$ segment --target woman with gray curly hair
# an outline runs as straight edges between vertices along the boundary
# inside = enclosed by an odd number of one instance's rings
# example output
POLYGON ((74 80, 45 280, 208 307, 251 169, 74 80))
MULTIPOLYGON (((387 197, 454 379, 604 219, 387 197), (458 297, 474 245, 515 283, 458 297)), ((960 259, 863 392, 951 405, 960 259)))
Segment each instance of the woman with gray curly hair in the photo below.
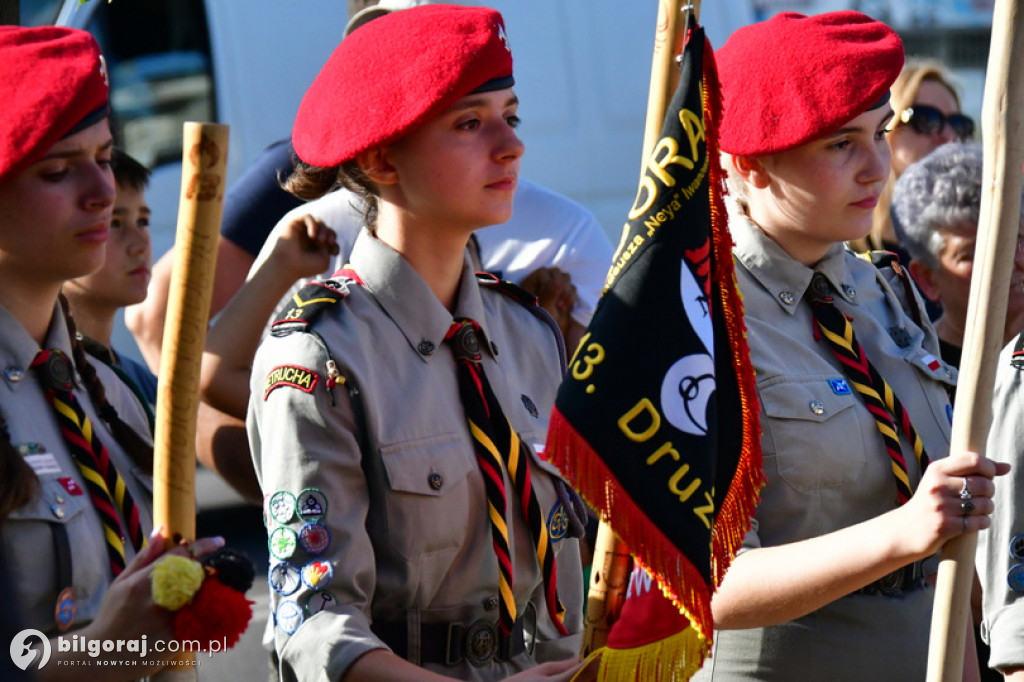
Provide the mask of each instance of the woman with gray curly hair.
MULTIPOLYGON (((892 221, 900 242, 912 256, 908 268, 925 297, 942 305, 942 315, 933 323, 940 340, 942 357, 948 363, 959 366, 961 355, 980 210, 982 175, 982 145, 950 143, 941 146, 922 159, 908 166, 895 184, 891 208, 892 221)), ((1024 327, 1024 213, 1022 213, 1021 232, 1017 242, 1014 269, 1010 284, 1003 341, 1004 345, 1024 327)))

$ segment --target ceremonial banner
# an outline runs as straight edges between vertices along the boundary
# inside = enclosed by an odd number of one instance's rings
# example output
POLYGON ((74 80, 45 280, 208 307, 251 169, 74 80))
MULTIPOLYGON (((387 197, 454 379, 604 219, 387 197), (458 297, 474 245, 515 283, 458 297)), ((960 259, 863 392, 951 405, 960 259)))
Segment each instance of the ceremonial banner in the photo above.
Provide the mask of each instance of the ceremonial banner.
POLYGON ((734 275, 717 144, 721 103, 712 51, 701 28, 691 25, 678 88, 667 111, 660 138, 650 155, 593 319, 575 354, 556 398, 545 454, 583 495, 653 578, 655 590, 642 571, 634 572, 627 601, 602 653, 601 676, 616 679, 674 679, 691 676, 708 654, 713 628, 709 600, 749 525, 762 481, 757 405, 734 275), (666 627, 666 606, 677 622, 666 627))

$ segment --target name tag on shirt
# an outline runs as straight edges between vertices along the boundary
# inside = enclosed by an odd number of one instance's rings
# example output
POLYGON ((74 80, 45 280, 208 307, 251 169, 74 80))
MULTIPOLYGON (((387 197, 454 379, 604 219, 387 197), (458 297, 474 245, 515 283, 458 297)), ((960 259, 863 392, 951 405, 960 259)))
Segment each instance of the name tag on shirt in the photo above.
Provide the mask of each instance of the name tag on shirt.
POLYGON ((61 473, 61 469, 56 459, 52 453, 44 452, 46 453, 31 454, 25 455, 23 459, 33 470, 37 476, 50 475, 61 473))

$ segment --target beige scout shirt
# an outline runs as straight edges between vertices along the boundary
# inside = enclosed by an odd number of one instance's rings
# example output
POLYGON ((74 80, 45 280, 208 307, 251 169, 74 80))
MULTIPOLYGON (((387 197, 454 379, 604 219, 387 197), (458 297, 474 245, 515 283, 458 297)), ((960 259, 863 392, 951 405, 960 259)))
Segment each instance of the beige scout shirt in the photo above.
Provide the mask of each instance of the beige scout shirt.
MULTIPOLYGON (((54 637, 57 633, 54 616, 58 591, 66 586, 57 584, 58 571, 50 525, 55 523, 65 528, 70 545, 72 580, 77 599, 77 613, 73 627, 82 627, 93 620, 112 579, 101 520, 92 506, 84 478, 71 458, 36 374, 29 367, 39 348, 18 321, 0 306, 0 407, 13 445, 22 450, 35 469, 40 482, 39 492, 27 505, 14 511, 2 525, 3 553, 18 601, 23 626, 37 629, 54 637)), ((144 533, 147 538, 152 528, 152 478, 137 468, 99 417, 80 379, 74 392, 138 506, 144 533)), ((108 399, 121 418, 147 440, 151 439, 146 414, 132 391, 105 364, 94 360, 93 365, 104 386, 108 399)), ((71 359, 71 347, 63 315, 57 308, 44 345, 61 350, 71 359)), ((130 541, 125 544, 129 559, 133 554, 130 541)))
MULTIPOLYGON (((762 446, 767 483, 744 548, 780 545, 828 533, 887 512, 898 504, 890 462, 874 420, 853 388, 843 384, 844 374, 825 342, 814 339, 811 306, 802 298, 815 271, 794 260, 745 216, 730 216, 738 285, 743 296, 748 337, 761 410, 762 446)), ((695 679, 834 680, 923 680, 933 590, 917 589, 897 598, 853 594, 795 621, 768 628, 715 632, 715 656, 695 679)), ((948 455, 950 420, 944 383, 955 381, 956 371, 939 360, 938 343, 930 324, 922 331, 906 313, 880 270, 836 244, 816 267, 834 286, 837 307, 853 320, 855 332, 867 355, 904 404, 932 460, 948 455)), ((904 438, 904 450, 913 484, 921 478, 915 459, 904 438)))
POLYGON ((1021 494, 1024 489, 1024 369, 1011 364, 1010 359, 1017 343, 1016 338, 1005 347, 998 360, 993 400, 992 426, 988 436, 986 454, 992 459, 1010 462, 1013 467, 1009 474, 995 479, 994 510, 991 528, 978 534, 977 570, 983 587, 983 613, 982 632, 990 647, 989 666, 994 667, 1024 666, 1024 499, 1021 494))
MULTIPOLYGON (((492 547, 483 483, 458 394, 455 360, 443 338, 453 317, 399 253, 363 231, 349 261, 365 285, 351 284, 349 298, 321 315, 312 326, 317 335, 299 332, 264 341, 255 359, 248 424, 253 456, 265 495, 272 567, 284 561, 301 570, 311 560, 330 577, 313 584, 286 576, 290 567, 279 565, 281 592, 271 592, 276 618, 276 646, 284 679, 339 680, 354 660, 372 649, 387 648, 369 629, 373 621, 421 623, 471 623, 479 619, 497 620, 498 567, 492 547), (351 401, 341 385, 327 391, 327 351, 360 387, 370 446, 386 477, 386 518, 371 518, 372 533, 367 530, 370 507, 351 401), (323 508, 323 516, 290 514, 288 497, 323 508), (320 546, 302 542, 302 530, 312 518, 320 518, 320 546)), ((477 320, 491 346, 482 363, 500 404, 525 443, 543 445, 548 418, 560 377, 559 338, 523 306, 497 292, 480 289, 466 259, 454 315, 477 320)), ((473 680, 500 679, 534 662, 578 655, 583 583, 576 540, 564 539, 554 543, 560 592, 571 637, 558 636, 544 606, 542 583, 528 529, 510 494, 509 526, 516 602, 522 615, 528 601, 536 605, 537 643, 532 657, 524 652, 506 664, 431 666, 446 675, 473 680)), ((557 503, 554 469, 534 456, 533 483, 545 520, 557 503)))

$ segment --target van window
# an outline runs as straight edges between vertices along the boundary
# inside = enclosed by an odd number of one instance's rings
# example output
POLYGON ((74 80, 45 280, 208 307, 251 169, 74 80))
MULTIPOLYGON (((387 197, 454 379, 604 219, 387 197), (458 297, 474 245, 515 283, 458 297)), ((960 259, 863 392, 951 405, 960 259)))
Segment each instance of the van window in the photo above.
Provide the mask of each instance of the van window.
POLYGON ((180 162, 181 157, 183 122, 190 120, 215 120, 214 92, 206 11, 202 0, 131 0, 127 2, 95 2, 95 12, 85 27, 95 36, 106 59, 111 83, 112 126, 116 142, 145 166, 152 168, 166 162, 180 162))

